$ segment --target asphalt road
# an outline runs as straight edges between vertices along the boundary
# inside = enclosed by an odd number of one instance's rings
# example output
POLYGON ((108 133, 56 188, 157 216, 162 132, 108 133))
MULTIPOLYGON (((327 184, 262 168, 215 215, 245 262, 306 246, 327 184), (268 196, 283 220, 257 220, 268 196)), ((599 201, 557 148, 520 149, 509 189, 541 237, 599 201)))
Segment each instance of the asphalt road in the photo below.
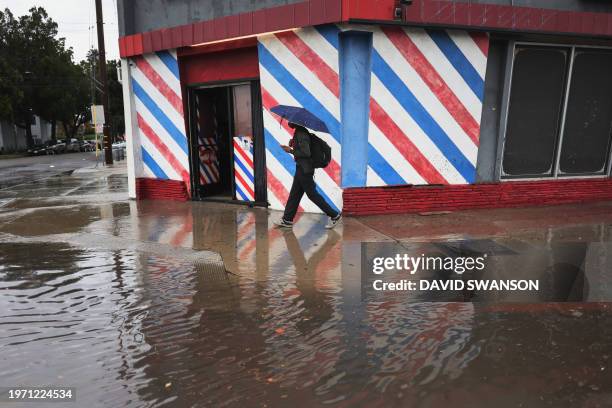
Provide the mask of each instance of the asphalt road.
MULTIPOLYGON (((79 168, 95 166, 96 162, 96 157, 95 152, 84 152, 82 153, 69 153, 54 155, 37 156, 8 159, 0 159, 0 189, 12 186, 26 182, 40 179, 68 172, 73 171, 79 168)), ((97 161, 102 165, 103 163, 103 158, 101 154, 97 161)))

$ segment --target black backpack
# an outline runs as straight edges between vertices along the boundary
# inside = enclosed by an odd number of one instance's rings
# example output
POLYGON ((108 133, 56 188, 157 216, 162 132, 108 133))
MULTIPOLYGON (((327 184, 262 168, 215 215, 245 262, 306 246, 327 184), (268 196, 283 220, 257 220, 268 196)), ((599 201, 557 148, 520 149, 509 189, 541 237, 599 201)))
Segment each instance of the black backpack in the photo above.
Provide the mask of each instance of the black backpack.
POLYGON ((331 160, 331 147, 323 140, 317 136, 311 133, 310 135, 311 139, 310 147, 311 153, 312 164, 314 168, 323 168, 327 167, 331 160))

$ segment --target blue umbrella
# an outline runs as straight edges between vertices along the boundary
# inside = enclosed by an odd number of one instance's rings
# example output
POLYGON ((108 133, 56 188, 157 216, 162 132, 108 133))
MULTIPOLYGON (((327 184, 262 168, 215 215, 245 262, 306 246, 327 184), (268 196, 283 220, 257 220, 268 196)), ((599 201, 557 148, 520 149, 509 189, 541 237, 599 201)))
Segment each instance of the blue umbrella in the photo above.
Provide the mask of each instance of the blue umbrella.
POLYGON ((327 125, 320 119, 305 108, 285 105, 278 105, 270 109, 271 111, 287 121, 300 125, 315 131, 329 133, 327 125))

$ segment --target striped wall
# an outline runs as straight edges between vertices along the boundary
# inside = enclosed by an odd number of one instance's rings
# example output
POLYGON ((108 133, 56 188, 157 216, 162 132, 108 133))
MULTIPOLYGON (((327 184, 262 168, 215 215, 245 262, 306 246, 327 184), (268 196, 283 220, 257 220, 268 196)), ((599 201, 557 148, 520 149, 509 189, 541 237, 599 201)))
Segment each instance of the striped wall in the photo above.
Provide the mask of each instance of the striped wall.
MULTIPOLYGON (((259 37, 259 52, 268 174, 268 196, 272 208, 283 209, 290 188, 294 165, 291 158, 279 146, 288 143, 290 132, 269 110, 275 104, 284 104, 305 107, 326 122, 332 134, 320 134, 332 147, 333 162, 327 169, 317 171, 315 179, 323 195, 337 207, 341 207, 340 188, 341 129, 339 72, 340 32, 347 30, 372 32, 370 99, 366 102, 369 113, 366 186, 421 184, 469 184, 475 181, 479 133, 488 45, 487 34, 448 30, 427 30, 418 28, 341 25, 325 25, 259 37)), ((320 211, 305 199, 302 206, 305 211, 320 211)))
POLYGON ((177 58, 175 50, 147 54, 131 59, 131 79, 139 138, 143 166, 140 174, 136 174, 136 178, 147 178, 183 181, 189 189, 190 184, 188 143, 185 129, 182 97, 177 58))
MULTIPOLYGON (((338 54, 337 50, 326 38, 326 29, 336 30, 333 26, 320 26, 315 28, 312 27, 260 37, 258 50, 260 65, 260 76, 262 93, 268 191, 268 200, 272 209, 283 209, 290 189, 295 168, 295 164, 291 156, 283 151, 280 146, 288 144, 292 133, 285 122, 281 125, 277 117, 270 112, 270 108, 278 104, 304 107, 326 122, 332 134, 318 133, 332 148, 332 161, 326 169, 316 169, 315 179, 320 193, 337 209, 341 209, 340 166, 341 150, 338 54)), ((321 212, 311 201, 304 197, 301 206, 305 212, 321 212)))
POLYGON ((382 27, 373 29, 372 70, 370 108, 369 138, 371 153, 368 158, 369 169, 367 179, 367 186, 379 186, 401 184, 466 184, 475 182, 477 153, 488 45, 488 37, 485 33, 471 34, 465 31, 428 30, 418 28, 396 27, 382 27), (382 159, 387 166, 379 165, 382 159))

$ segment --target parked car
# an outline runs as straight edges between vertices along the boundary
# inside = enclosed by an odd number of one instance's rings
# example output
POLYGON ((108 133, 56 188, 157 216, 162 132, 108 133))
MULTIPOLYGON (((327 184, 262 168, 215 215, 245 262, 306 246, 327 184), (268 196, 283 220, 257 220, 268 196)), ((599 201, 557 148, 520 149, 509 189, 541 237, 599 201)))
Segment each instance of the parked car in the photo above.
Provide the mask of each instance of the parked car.
POLYGON ((27 150, 27 154, 31 156, 34 156, 46 154, 46 149, 48 148, 48 144, 46 143, 44 144, 38 144, 27 150))
POLYGON ((112 146, 113 149, 122 149, 126 148, 126 142, 115 142, 117 143, 113 143, 112 146))
POLYGON ((79 152, 80 150, 80 145, 79 140, 78 140, 74 138, 70 140, 70 141, 66 146, 65 150, 68 152, 79 152))
POLYGON ((95 151, 95 142, 91 141, 86 141, 84 140, 79 142, 79 150, 82 152, 88 152, 95 151))
POLYGON ((59 139, 58 138, 57 142, 48 149, 47 150, 47 154, 54 154, 65 153, 66 151, 66 144, 65 140, 59 139))

